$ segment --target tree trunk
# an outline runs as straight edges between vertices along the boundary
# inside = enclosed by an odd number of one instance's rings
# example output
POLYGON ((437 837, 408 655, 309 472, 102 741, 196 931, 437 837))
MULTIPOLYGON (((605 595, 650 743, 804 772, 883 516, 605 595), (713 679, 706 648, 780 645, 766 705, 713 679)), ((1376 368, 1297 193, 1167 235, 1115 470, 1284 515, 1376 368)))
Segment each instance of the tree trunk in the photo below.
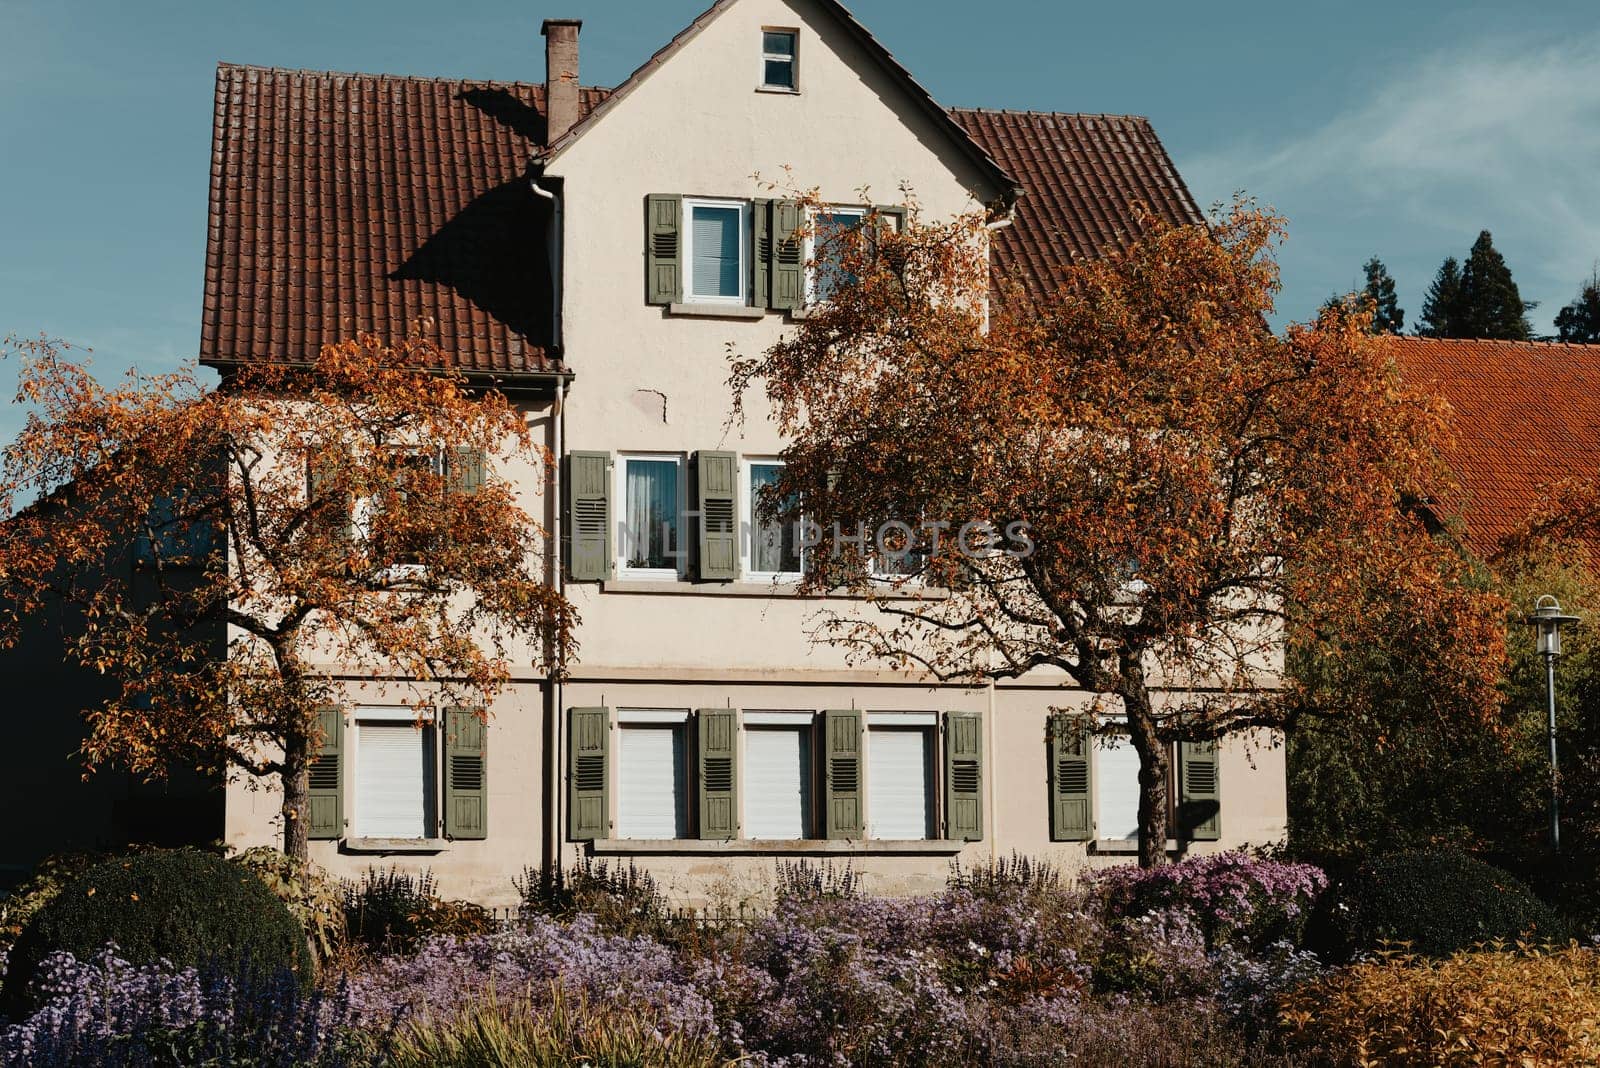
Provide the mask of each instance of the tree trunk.
POLYGON ((1168 828, 1170 759, 1166 744, 1158 735, 1156 721, 1141 669, 1123 671, 1123 686, 1120 693, 1125 708, 1130 739, 1140 759, 1139 782, 1139 863, 1142 868, 1152 868, 1165 862, 1168 828))
POLYGON ((304 733, 292 732, 285 738, 282 767, 283 798, 281 811, 284 825, 283 853, 304 863, 309 860, 309 740, 304 733))

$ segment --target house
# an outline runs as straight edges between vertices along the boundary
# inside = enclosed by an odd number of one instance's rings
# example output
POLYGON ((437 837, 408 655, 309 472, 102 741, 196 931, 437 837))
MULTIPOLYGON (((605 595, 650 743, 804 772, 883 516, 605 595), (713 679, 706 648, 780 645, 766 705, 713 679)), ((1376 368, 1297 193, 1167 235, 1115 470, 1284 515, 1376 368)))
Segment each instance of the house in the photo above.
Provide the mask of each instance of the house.
MULTIPOLYGON (((793 545, 751 536, 751 494, 773 474, 782 443, 757 409, 741 430, 728 430, 727 346, 758 352, 789 328, 809 298, 805 250, 794 248, 795 206, 770 179, 817 188, 847 222, 870 203, 894 219, 910 189, 931 218, 986 208, 993 275, 1041 291, 1063 264, 1100 253, 1133 229, 1141 205, 1174 222, 1200 214, 1147 120, 1130 117, 944 108, 844 8, 831 0, 719 0, 615 89, 581 86, 577 21, 545 21, 546 83, 499 83, 220 66, 217 81, 201 361, 224 375, 255 361, 302 361, 319 346, 364 331, 393 336, 420 322, 469 380, 515 397, 540 441, 562 460, 557 480, 519 488, 559 543, 548 570, 582 614, 581 655, 560 679, 523 670, 490 713, 465 783, 454 776, 455 745, 372 685, 329 723, 331 743, 313 772, 313 860, 346 877, 375 864, 432 869, 444 894, 500 903, 523 868, 596 856, 641 864, 684 901, 760 889, 782 857, 846 860, 876 891, 909 891, 943 883, 949 868, 1017 851, 1078 865, 1128 859, 1136 840, 1137 760, 1129 746, 1051 746, 1050 711, 1088 702, 1052 676, 963 690, 887 669, 865 670, 808 640, 806 622, 819 605, 784 586, 797 564, 793 545), (469 794, 484 818, 446 835, 442 810, 469 794)), ((1285 834, 1283 750, 1265 732, 1183 750, 1173 794, 1207 810, 1175 852, 1271 843, 1285 834)), ((241 848, 278 840, 276 797, 231 781, 219 813, 227 843, 241 848)))
POLYGON ((1451 406, 1453 439, 1444 452, 1460 487, 1433 504, 1435 513, 1442 522, 1459 524, 1467 544, 1481 557, 1492 557, 1540 503, 1544 487, 1570 479, 1593 479, 1600 470, 1600 346, 1567 343, 1447 339, 1389 336, 1380 340, 1408 382, 1444 399, 1451 406))

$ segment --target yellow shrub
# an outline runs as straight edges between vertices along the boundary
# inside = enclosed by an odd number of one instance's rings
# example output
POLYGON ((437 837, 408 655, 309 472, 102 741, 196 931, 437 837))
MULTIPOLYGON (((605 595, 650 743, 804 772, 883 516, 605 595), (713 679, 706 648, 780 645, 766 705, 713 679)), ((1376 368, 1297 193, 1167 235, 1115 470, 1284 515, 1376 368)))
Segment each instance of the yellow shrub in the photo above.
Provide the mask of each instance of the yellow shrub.
POLYGON ((1560 949, 1492 946, 1434 961, 1398 952, 1338 970, 1293 991, 1280 1004, 1279 1023, 1290 1051, 1342 1065, 1457 1065, 1559 1066, 1600 1064, 1600 952, 1575 945, 1560 949))

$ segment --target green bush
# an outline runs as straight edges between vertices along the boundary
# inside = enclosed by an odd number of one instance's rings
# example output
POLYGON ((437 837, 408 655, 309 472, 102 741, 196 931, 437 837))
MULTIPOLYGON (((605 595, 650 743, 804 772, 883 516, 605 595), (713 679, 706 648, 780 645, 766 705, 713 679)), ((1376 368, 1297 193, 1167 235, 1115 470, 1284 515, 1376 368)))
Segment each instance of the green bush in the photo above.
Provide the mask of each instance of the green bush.
POLYGON ((14 888, 0 903, 0 949, 8 949, 17 939, 28 920, 58 895, 65 886, 105 859, 103 855, 92 853, 69 853, 49 856, 40 861, 28 878, 14 888))
POLYGON ((341 885, 315 865, 302 862, 272 847, 253 847, 233 858, 233 862, 254 873, 278 899, 282 901, 304 929, 319 964, 330 960, 342 945, 345 935, 344 895, 341 885))
POLYGON ((1442 957, 1484 941, 1525 939, 1560 942, 1566 937, 1566 924, 1523 883, 1509 873, 1452 849, 1430 849, 1399 852, 1379 857, 1360 868, 1331 897, 1333 906, 1321 915, 1319 947, 1338 957, 1376 948, 1387 942, 1407 942, 1416 953, 1442 957))
POLYGON ((4 1008, 15 1018, 31 1004, 29 987, 43 958, 62 949, 82 959, 92 956, 108 943, 116 943, 120 957, 138 965, 165 959, 179 966, 214 964, 237 971, 245 969, 270 974, 288 967, 311 981, 311 962, 304 932, 285 906, 254 874, 215 855, 185 849, 144 853, 102 862, 70 883, 26 923, 10 955, 2 996, 4 1008))
POLYGON ((566 921, 580 914, 592 915, 600 928, 608 933, 627 936, 644 934, 671 942, 677 925, 669 900, 650 873, 629 861, 626 867, 586 857, 567 870, 525 868, 521 878, 512 880, 521 898, 520 912, 525 916, 540 915, 566 921))

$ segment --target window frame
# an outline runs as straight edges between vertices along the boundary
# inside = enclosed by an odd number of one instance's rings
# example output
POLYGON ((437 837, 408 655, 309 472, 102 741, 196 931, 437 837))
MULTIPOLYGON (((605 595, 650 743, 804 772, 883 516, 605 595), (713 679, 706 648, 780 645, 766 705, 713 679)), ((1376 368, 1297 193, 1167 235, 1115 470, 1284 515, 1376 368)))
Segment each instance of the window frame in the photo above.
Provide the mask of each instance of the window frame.
POLYGON ((872 215, 873 208, 860 205, 824 205, 807 209, 807 232, 804 239, 803 254, 805 265, 805 303, 807 307, 814 307, 824 303, 818 296, 819 271, 816 261, 818 224, 821 216, 855 215, 858 219, 858 228, 867 225, 872 215))
POLYGON ((613 463, 612 495, 616 505, 616 528, 613 551, 613 563, 616 576, 620 580, 680 582, 687 580, 689 570, 688 525, 688 462, 686 454, 670 452, 618 452, 613 463), (628 565, 628 539, 626 535, 630 528, 627 491, 627 463, 635 461, 671 461, 677 465, 677 513, 674 517, 676 540, 667 555, 675 557, 675 568, 639 568, 628 565))
MULTIPOLYGON (((376 554, 377 545, 375 524, 382 514, 373 495, 358 496, 350 503, 350 527, 360 543, 376 554)), ((406 456, 424 457, 428 460, 431 474, 442 482, 448 478, 446 451, 442 445, 407 445, 395 444, 381 446, 385 452, 406 456)), ((426 565, 413 562, 379 562, 374 559, 380 580, 392 582, 426 575, 426 565)))
POLYGON ((694 737, 690 729, 691 711, 686 708, 638 708, 617 708, 613 726, 615 759, 612 784, 615 801, 615 837, 621 841, 694 841, 694 786, 692 772, 695 756, 693 751, 694 737), (676 788, 681 794, 681 803, 684 819, 683 834, 669 839, 634 837, 624 833, 622 806, 623 781, 627 769, 623 747, 624 731, 631 728, 670 731, 678 735, 682 757, 677 768, 676 788))
POLYGON ((430 706, 420 711, 407 705, 354 705, 349 711, 347 772, 348 782, 343 788, 348 809, 347 815, 348 838, 409 842, 429 842, 439 838, 442 810, 442 766, 437 711, 430 706), (423 833, 416 837, 399 837, 369 834, 362 821, 361 803, 362 795, 360 750, 363 723, 416 726, 419 722, 424 761, 421 778, 423 809, 423 833))
POLYGON ((748 307, 751 303, 752 281, 751 215, 751 201, 728 198, 698 197, 684 196, 682 200, 680 266, 684 303, 699 305, 748 307), (733 208, 739 212, 739 261, 738 266, 739 294, 735 296, 697 294, 694 290, 694 210, 701 207, 722 209, 733 208))
MULTIPOLYGON (((1093 785, 1091 800, 1091 815, 1094 831, 1091 841, 1103 847, 1126 847, 1137 843, 1137 831, 1133 838, 1109 837, 1102 827, 1100 788, 1105 779, 1101 767, 1102 754, 1108 749, 1101 742, 1108 735, 1094 735, 1089 738, 1092 756, 1091 781, 1093 785)), ((1170 742, 1166 744, 1168 752, 1167 775, 1167 823, 1170 838, 1175 837, 1179 799, 1176 794, 1178 783, 1178 745, 1170 742)), ((1132 741, 1125 729, 1114 736, 1132 749, 1132 741)), ((1137 805, 1137 781, 1135 795, 1137 805)))
POLYGON ((800 569, 794 572, 757 570, 754 566, 756 542, 758 535, 755 486, 752 480, 755 466, 762 466, 782 468, 787 465, 781 459, 759 456, 740 456, 741 495, 740 507, 741 542, 740 557, 741 571, 748 581, 762 583, 798 583, 804 577, 806 551, 800 544, 797 532, 795 548, 800 569))
POLYGON ((798 56, 800 35, 797 27, 762 26, 761 31, 757 85, 758 91, 794 94, 800 93, 798 56), (785 85, 768 82, 767 77, 767 62, 788 62, 791 84, 785 85), (767 33, 782 34, 789 36, 791 51, 787 54, 768 52, 766 45, 767 33))

